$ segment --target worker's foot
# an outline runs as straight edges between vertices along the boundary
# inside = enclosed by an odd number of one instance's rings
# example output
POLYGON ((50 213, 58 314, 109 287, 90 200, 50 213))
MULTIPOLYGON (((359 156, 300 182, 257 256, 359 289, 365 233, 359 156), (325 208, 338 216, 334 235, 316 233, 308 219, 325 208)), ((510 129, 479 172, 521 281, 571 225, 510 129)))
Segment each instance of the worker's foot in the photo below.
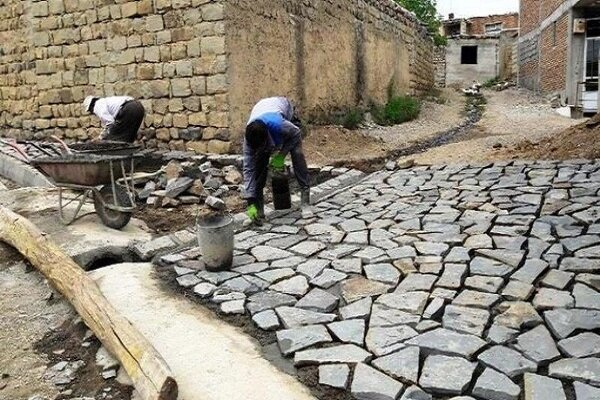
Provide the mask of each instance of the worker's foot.
POLYGON ((301 211, 302 219, 308 219, 314 217, 314 213, 312 207, 309 205, 303 205, 305 206, 301 206, 301 211))
POLYGON ((310 206, 310 189, 302 189, 301 194, 301 207, 310 206))

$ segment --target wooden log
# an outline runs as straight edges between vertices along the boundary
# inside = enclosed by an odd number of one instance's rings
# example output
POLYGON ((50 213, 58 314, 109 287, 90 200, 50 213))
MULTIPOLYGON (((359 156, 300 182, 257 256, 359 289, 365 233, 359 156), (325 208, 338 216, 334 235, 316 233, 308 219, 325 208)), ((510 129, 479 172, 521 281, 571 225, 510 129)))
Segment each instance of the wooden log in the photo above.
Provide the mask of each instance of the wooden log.
POLYGON ((177 400, 178 387, 167 364, 145 337, 107 301, 96 284, 69 256, 28 220, 4 207, 0 207, 0 240, 15 248, 48 279, 51 284, 71 303, 83 320, 103 344, 119 361, 131 378, 135 388, 144 400, 177 400))

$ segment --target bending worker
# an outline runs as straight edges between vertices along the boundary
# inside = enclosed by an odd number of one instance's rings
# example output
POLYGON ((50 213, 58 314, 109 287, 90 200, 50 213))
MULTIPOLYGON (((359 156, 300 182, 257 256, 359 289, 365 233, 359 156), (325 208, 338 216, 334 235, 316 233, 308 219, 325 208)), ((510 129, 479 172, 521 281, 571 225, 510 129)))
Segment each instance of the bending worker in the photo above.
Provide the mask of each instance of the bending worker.
POLYGON ((301 189, 301 207, 308 206, 310 202, 310 179, 306 162, 302 149, 302 137, 300 128, 291 121, 296 121, 293 106, 286 97, 273 97, 261 100, 255 105, 251 113, 246 129, 243 148, 244 162, 243 174, 244 178, 244 197, 248 202, 247 214, 252 222, 259 222, 264 216, 264 199, 263 190, 266 184, 269 167, 273 172, 282 172, 286 169, 284 163, 287 153, 291 154, 294 172, 301 189))
POLYGON ((83 105, 85 113, 94 114, 100 119, 103 129, 99 139, 110 141, 115 141, 132 143, 136 140, 138 131, 143 121, 145 112, 144 108, 140 101, 134 99, 128 96, 117 96, 102 98, 89 96, 84 99, 83 105))

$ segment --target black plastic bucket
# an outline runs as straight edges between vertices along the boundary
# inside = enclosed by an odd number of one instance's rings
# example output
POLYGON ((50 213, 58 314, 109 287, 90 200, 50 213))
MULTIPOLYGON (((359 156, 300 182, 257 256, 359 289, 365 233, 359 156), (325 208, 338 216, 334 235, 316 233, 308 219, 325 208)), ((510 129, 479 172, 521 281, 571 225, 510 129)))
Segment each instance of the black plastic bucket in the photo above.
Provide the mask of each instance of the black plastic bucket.
POLYGON ((273 201, 275 210, 284 210, 291 209, 291 197, 288 176, 287 174, 279 173, 273 173, 271 180, 273 197, 273 201))

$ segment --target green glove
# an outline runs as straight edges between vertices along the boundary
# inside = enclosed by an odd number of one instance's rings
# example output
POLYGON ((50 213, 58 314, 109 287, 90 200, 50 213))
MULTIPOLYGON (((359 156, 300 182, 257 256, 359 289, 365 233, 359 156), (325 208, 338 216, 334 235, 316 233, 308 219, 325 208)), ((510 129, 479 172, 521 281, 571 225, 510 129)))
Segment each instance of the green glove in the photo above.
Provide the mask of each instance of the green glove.
POLYGON ((283 171, 285 167, 284 168, 285 159, 285 155, 278 153, 277 153, 272 156, 270 163, 270 166, 272 170, 277 171, 283 171))
POLYGON ((254 222, 258 220, 258 209, 256 205, 252 204, 250 204, 247 208, 247 214, 250 220, 254 222))

